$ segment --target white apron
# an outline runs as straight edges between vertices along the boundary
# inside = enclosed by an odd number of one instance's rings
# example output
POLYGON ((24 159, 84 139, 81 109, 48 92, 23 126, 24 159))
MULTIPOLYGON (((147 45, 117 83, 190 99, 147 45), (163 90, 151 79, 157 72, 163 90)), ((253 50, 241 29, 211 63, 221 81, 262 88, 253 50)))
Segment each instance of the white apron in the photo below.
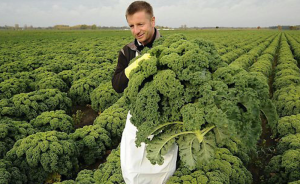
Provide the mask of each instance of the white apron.
POLYGON ((122 135, 120 150, 120 154, 122 174, 126 184, 162 184, 166 183, 170 176, 172 176, 176 169, 176 165, 178 149, 178 147, 175 143, 170 150, 164 157, 164 161, 163 165, 152 165, 146 157, 146 152, 145 143, 142 143, 140 147, 137 148, 135 142, 137 129, 130 121, 131 115, 129 111, 128 113, 125 128, 122 135))

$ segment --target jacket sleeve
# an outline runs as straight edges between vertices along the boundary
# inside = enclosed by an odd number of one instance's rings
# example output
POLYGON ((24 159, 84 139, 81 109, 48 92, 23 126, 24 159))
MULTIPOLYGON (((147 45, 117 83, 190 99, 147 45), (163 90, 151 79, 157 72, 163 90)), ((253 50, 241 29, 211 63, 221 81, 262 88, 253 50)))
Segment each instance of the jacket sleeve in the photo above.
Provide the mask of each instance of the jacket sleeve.
POLYGON ((125 73, 125 69, 128 65, 129 61, 127 61, 127 59, 124 54, 120 51, 119 54, 118 59, 118 63, 114 74, 112 80, 112 85, 115 91, 121 94, 128 85, 128 81, 130 80, 126 77, 125 73))

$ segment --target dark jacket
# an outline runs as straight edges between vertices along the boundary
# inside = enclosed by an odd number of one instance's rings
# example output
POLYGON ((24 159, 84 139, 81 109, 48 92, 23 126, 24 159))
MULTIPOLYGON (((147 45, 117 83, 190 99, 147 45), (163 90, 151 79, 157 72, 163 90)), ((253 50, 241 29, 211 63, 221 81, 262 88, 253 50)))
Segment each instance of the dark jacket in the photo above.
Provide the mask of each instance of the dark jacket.
MULTIPOLYGON (((125 69, 129 64, 130 60, 131 60, 136 57, 136 51, 140 56, 141 51, 143 48, 143 46, 139 46, 139 45, 136 39, 134 41, 126 45, 119 51, 118 62, 115 72, 112 79, 112 85, 116 92, 121 93, 122 93, 127 86, 128 86, 128 81, 130 80, 126 77, 125 73, 125 69)), ((155 33, 153 38, 151 42, 144 46, 151 48, 154 41, 155 40, 161 37, 159 31, 155 29, 155 33)))

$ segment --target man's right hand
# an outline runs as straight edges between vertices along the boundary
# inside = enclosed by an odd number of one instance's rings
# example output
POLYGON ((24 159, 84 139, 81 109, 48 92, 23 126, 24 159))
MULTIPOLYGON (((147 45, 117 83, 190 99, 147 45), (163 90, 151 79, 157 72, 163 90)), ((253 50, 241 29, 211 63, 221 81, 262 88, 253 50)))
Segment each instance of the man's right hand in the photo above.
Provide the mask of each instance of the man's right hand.
POLYGON ((129 79, 129 75, 132 70, 139 66, 139 63, 143 60, 147 60, 151 58, 149 57, 151 57, 149 53, 144 54, 142 57, 141 57, 136 60, 132 63, 126 68, 125 69, 125 74, 128 79, 129 79))

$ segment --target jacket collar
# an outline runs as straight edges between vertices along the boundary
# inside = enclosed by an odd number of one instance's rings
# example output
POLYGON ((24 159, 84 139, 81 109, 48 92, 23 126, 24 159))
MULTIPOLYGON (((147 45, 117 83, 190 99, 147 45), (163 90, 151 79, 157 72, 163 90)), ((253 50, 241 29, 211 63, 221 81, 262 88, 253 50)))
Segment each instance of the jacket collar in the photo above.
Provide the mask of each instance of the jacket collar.
MULTIPOLYGON (((131 50, 141 52, 141 51, 143 48, 141 47, 145 47, 141 45, 141 46, 139 49, 138 47, 139 45, 137 40, 135 39, 134 41, 128 44, 128 46, 131 50)), ((156 28, 154 28, 155 30, 155 35, 154 39, 150 42, 152 43, 146 45, 146 46, 151 48, 153 43, 155 40, 160 38, 161 36, 159 32, 156 28)))

